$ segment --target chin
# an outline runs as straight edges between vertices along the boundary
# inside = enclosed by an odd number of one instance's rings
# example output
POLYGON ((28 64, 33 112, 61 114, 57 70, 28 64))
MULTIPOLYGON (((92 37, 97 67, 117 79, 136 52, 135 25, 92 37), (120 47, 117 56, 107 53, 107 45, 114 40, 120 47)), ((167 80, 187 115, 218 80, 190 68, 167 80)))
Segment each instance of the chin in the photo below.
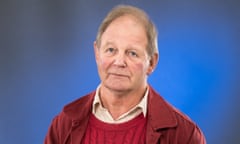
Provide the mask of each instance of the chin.
POLYGON ((120 83, 115 84, 117 83, 113 84, 109 83, 111 84, 105 84, 105 87, 113 91, 119 92, 128 91, 130 90, 130 87, 125 84, 118 84, 120 83))

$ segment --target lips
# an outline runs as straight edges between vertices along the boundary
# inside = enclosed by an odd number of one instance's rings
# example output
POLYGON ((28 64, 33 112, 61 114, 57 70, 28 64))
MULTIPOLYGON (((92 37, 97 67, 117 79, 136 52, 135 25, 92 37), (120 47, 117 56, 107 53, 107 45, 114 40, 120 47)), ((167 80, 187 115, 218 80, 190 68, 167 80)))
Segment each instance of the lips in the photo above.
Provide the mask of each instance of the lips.
POLYGON ((120 77, 129 77, 129 75, 125 73, 115 72, 109 72, 108 74, 113 76, 120 77))
POLYGON ((130 77, 128 75, 119 73, 108 73, 111 75, 122 77, 130 77))
POLYGON ((129 78, 130 76, 130 72, 126 69, 120 69, 110 68, 110 70, 109 68, 107 72, 109 76, 112 76, 118 78, 127 78, 125 77, 129 78))

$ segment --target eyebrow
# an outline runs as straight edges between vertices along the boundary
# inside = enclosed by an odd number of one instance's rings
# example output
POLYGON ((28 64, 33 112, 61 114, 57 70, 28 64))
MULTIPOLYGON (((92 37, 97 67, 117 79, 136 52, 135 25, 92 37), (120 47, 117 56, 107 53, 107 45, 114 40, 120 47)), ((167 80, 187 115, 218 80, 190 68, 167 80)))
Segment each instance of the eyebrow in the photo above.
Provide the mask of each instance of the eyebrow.
POLYGON ((106 44, 102 45, 104 46, 113 45, 115 44, 112 42, 107 41, 106 44))
MULTIPOLYGON (((127 49, 134 50, 138 51, 138 45, 127 45, 127 49)), ((111 45, 111 46, 115 46, 114 42, 110 41, 108 41, 102 46, 105 47, 111 45)))

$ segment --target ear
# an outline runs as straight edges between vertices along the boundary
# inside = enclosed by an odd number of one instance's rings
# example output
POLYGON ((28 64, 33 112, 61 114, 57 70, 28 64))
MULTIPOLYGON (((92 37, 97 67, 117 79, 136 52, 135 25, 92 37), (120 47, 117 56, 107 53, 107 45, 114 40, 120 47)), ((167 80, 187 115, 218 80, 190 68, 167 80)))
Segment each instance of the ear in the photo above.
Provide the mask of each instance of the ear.
POLYGON ((151 57, 149 61, 149 65, 147 73, 147 75, 149 75, 153 72, 157 65, 159 56, 158 53, 156 53, 152 56, 151 57))
POLYGON ((99 49, 95 40, 93 45, 94 49, 94 50, 96 62, 98 62, 99 58, 99 49))

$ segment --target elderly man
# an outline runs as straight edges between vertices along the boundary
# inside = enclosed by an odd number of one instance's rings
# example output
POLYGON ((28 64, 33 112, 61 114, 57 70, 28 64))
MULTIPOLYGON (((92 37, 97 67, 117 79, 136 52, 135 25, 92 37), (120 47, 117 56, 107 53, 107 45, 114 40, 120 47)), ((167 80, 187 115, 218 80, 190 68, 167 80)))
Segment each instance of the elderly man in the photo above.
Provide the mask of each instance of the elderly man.
POLYGON ((65 106, 62 112, 54 118, 45 139, 45 144, 98 144, 177 144, 206 144, 205 139, 203 134, 196 124, 192 122, 189 118, 165 101, 147 82, 148 76, 152 73, 156 66, 158 61, 157 32, 154 25, 143 10, 132 6, 121 5, 112 9, 105 18, 99 28, 94 47, 96 61, 101 82, 96 90, 65 106))

